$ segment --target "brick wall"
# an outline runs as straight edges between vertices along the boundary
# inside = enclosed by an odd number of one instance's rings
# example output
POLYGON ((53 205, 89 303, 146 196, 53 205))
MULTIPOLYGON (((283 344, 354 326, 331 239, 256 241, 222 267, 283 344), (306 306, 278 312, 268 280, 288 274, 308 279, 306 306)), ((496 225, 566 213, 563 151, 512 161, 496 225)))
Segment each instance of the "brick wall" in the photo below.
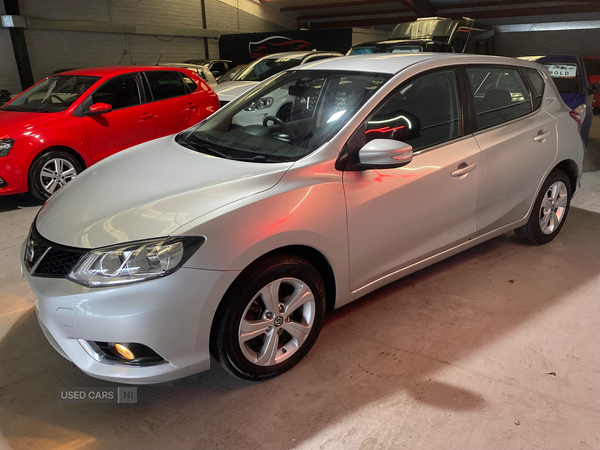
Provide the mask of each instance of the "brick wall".
MULTIPOLYGON (((204 40, 200 38, 109 33, 28 29, 26 35, 34 79, 38 81, 58 69, 75 68, 109 65, 132 64, 155 64, 160 57, 161 62, 179 62, 187 59, 204 57, 204 40)), ((127 23, 188 28, 202 28, 201 0, 88 0, 20 0, 21 15, 50 20, 89 20, 113 23, 127 23)), ((206 0, 207 27, 226 33, 280 30, 284 28, 216 0, 206 0)), ((217 39, 208 38, 209 56, 215 58, 220 55, 217 39)), ((3 78, 4 68, 0 66, 0 82, 3 78)), ((0 55, 2 51, 4 41, 0 39, 0 55)))
MULTIPOLYGON (((21 87, 16 64, 9 30, 0 27, 0 89, 8 89, 13 93, 17 93, 21 91, 21 87)), ((5 12, 3 3, 0 2, 0 14, 4 14, 5 12)))

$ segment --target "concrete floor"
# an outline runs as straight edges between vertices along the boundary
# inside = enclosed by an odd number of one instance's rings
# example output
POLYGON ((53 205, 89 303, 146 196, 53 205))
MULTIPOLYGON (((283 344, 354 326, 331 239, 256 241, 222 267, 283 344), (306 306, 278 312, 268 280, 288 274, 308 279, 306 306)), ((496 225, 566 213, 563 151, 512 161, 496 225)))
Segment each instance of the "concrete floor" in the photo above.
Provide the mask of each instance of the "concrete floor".
POLYGON ((0 449, 137 449, 160 448, 201 449, 489 449, 600 449, 600 349, 598 333, 600 318, 600 123, 597 119, 586 161, 583 188, 573 203, 565 228, 554 242, 542 247, 523 246, 511 232, 382 289, 330 315, 312 352, 298 367, 275 380, 254 384, 233 379, 218 366, 203 374, 164 385, 138 387, 138 405, 57 403, 57 387, 99 387, 111 384, 88 377, 56 353, 46 341, 37 324, 27 286, 19 274, 18 251, 39 205, 26 197, 0 198, 0 449))

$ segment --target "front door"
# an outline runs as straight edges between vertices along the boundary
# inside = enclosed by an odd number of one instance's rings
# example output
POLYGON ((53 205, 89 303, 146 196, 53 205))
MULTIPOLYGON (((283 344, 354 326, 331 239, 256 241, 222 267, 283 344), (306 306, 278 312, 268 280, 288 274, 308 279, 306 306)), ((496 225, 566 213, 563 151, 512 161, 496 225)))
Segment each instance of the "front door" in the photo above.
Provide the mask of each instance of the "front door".
POLYGON ((462 136, 461 109, 455 70, 444 70, 421 76, 401 86, 385 100, 349 140, 348 147, 352 153, 373 138, 395 139, 412 145, 415 153, 412 162, 401 168, 344 172, 343 180, 347 206, 351 290, 355 290, 439 251, 466 241, 473 233, 478 190, 479 147, 472 136, 462 136))
POLYGON ((93 164, 115 153, 138 144, 151 140, 155 138, 155 129, 153 109, 150 104, 144 103, 137 74, 130 74, 117 77, 109 81, 96 90, 92 95, 92 101, 86 103, 106 103, 112 106, 112 111, 99 115, 85 116, 84 120, 90 153, 93 164))

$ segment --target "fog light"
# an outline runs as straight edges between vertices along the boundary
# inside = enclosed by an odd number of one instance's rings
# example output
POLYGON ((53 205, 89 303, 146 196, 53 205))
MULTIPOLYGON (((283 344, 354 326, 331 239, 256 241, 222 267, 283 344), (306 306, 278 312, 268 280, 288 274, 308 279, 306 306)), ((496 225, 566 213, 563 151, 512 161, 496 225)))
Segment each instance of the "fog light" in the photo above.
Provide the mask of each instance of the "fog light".
POLYGON ((124 345, 115 342, 114 346, 115 350, 125 359, 129 361, 134 360, 135 358, 132 352, 124 345))

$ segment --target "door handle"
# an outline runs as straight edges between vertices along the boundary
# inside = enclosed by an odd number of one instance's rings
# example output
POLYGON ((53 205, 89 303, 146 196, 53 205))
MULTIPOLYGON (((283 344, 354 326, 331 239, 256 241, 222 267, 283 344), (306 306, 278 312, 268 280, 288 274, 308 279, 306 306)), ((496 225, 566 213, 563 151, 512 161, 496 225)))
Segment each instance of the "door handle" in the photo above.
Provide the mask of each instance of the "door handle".
POLYGON ((143 120, 147 120, 152 118, 154 116, 150 113, 144 113, 141 115, 141 119, 143 120))
POLYGON ((469 164, 465 162, 463 162, 458 166, 456 170, 451 173, 452 178, 453 177, 462 177, 466 175, 477 167, 477 163, 471 163, 469 164))
POLYGON ((550 135, 550 131, 539 130, 538 134, 535 136, 533 140, 536 142, 540 143, 544 143, 549 136, 550 135))
POLYGON ((187 105, 187 109, 194 109, 196 108, 196 104, 190 103, 187 105))

